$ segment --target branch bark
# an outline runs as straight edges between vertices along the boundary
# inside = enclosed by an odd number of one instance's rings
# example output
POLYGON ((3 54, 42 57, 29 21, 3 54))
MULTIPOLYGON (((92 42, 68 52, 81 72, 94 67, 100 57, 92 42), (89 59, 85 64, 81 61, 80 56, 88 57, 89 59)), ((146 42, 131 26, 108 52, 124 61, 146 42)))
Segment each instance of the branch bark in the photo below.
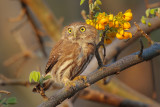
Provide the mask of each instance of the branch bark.
MULTIPOLYGON (((155 57, 160 54, 160 44, 156 43, 150 47, 144 50, 141 58, 138 57, 139 52, 137 52, 123 58, 108 66, 103 67, 98 70, 97 70, 93 72, 88 75, 87 76, 87 83, 92 84, 98 81, 103 78, 117 73, 120 72, 125 69, 129 67, 139 63, 145 61, 152 59, 154 57, 155 57)), ((51 107, 55 106, 59 104, 66 99, 71 97, 77 92, 87 87, 84 82, 83 80, 77 80, 79 81, 75 81, 76 86, 71 87, 66 90, 66 87, 65 87, 52 95, 49 99, 48 101, 42 103, 39 107, 51 107)))
POLYGON ((90 89, 86 88, 88 89, 84 89, 81 93, 80 91, 80 95, 79 97, 83 99, 96 102, 101 103, 107 104, 117 107, 126 107, 127 104, 127 107, 145 107, 149 106, 149 105, 139 102, 125 99, 116 95, 108 93, 109 92, 101 92, 94 90, 90 89))

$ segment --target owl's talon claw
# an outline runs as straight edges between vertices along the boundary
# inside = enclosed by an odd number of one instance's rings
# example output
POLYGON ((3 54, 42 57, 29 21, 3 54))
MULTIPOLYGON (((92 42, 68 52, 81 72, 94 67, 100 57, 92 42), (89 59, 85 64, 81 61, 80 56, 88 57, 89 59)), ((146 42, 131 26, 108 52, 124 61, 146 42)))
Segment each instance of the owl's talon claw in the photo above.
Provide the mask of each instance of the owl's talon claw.
POLYGON ((65 84, 66 90, 68 90, 72 87, 76 86, 77 85, 73 82, 75 81, 67 81, 65 84))
POLYGON ((85 84, 87 87, 91 85, 88 83, 87 82, 87 77, 83 75, 81 75, 76 77, 72 80, 74 81, 79 80, 83 80, 85 84))

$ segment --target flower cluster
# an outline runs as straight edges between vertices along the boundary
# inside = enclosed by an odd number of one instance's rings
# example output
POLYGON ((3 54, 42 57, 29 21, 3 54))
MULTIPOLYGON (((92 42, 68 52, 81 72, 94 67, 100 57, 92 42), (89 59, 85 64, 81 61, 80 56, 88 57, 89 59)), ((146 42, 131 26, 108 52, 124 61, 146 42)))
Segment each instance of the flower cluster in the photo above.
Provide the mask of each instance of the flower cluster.
POLYGON ((113 37, 117 37, 119 39, 125 39, 132 38, 132 34, 129 32, 125 32, 130 29, 131 26, 129 22, 128 21, 132 20, 132 13, 130 9, 128 10, 123 14, 124 13, 120 12, 115 16, 112 14, 106 14, 105 12, 101 13, 97 13, 94 17, 93 20, 89 19, 86 20, 86 23, 93 26, 98 30, 108 31, 106 33, 106 38, 107 42, 105 43, 111 43, 111 40, 115 38, 113 37))

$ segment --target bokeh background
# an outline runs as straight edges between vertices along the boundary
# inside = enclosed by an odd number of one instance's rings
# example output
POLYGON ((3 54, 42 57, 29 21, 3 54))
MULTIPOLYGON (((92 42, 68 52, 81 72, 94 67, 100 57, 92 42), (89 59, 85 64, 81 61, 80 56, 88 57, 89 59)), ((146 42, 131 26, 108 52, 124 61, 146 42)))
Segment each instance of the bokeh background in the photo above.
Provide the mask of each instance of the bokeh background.
MULTIPOLYGON (((20 20, 15 22, 11 22, 10 19, 17 17, 21 12, 22 7, 19 0, 0 0, 0 73, 11 79, 28 80, 29 75, 31 71, 40 69, 43 71, 47 61, 48 57, 47 55, 46 58, 40 48, 40 44, 38 43, 37 38, 31 24, 27 21, 27 17, 25 16, 20 20), (31 50, 34 48, 36 50, 32 51, 34 56, 27 58, 20 58, 12 63, 8 66, 3 65, 7 60, 15 55, 20 56, 23 50, 31 50), (16 76, 17 71, 21 72, 18 78, 16 76)), ((155 99, 160 103, 160 87, 159 83, 160 71, 159 65, 160 61, 160 57, 158 56, 150 61, 144 62, 140 64, 134 66, 115 76, 126 84, 137 91, 153 99, 153 92, 156 91, 157 95, 155 99)), ((80 0, 43 0, 46 6, 47 6, 57 19, 62 21, 62 27, 76 21, 84 21, 80 13, 83 8, 87 13, 88 7, 87 1, 80 7, 80 0)), ((145 14, 146 7, 145 6, 144 0, 101 0, 103 4, 101 7, 102 11, 109 13, 117 14, 120 11, 124 12, 128 9, 131 9, 133 13, 133 19, 131 22, 132 26, 134 22, 140 22, 141 16, 145 14)), ((0 88, 11 92, 11 96, 16 96, 18 103, 12 107, 35 107, 40 104, 43 100, 39 94, 32 93, 33 86, 26 87, 22 86, 0 86, 0 88)), ((138 40, 121 52, 118 58, 128 55, 139 50, 140 46, 138 40)), ((95 107, 106 107, 106 105, 96 103, 79 99, 74 104, 75 107, 82 107, 80 106, 86 107, 90 106, 95 107)), ((42 39, 46 42, 45 49, 48 56, 50 51, 54 43, 50 36, 45 33, 42 39)), ((160 29, 149 34, 154 41, 160 41, 159 33, 160 35, 160 29)), ((30 11, 35 21, 38 28, 45 32, 40 23, 35 15, 30 11)), ((148 47, 147 41, 143 37, 144 46, 148 47)), ((149 3, 154 3, 160 0, 150 0, 149 3)), ((49 93, 53 93, 51 90, 49 93)), ((90 68, 93 66, 91 64, 90 68)), ((40 13, 45 14, 46 13, 40 13)))

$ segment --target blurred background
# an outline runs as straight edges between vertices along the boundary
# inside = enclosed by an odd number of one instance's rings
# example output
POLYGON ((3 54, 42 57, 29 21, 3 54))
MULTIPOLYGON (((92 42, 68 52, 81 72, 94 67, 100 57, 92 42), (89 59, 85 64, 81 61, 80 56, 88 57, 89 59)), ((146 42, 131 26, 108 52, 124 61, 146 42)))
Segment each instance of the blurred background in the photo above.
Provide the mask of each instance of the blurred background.
MULTIPOLYGON (((39 0, 44 2, 42 4, 48 8, 43 10, 46 11, 36 10, 35 8, 31 8, 28 6, 35 6, 31 4, 27 5, 28 14, 23 15, 25 10, 21 9, 26 6, 18 0, 0 0, 0 62, 0 73, 10 79, 24 80, 28 81, 29 75, 31 71, 36 70, 40 70, 43 72, 47 61, 49 53, 52 47, 58 39, 58 36, 57 38, 49 36, 53 33, 48 31, 43 27, 45 27, 44 22, 41 21, 40 17, 46 16, 56 27, 54 30, 57 31, 55 35, 59 35, 63 27, 71 23, 78 21, 84 21, 81 15, 81 10, 84 9, 88 14, 88 4, 87 0, 81 7, 80 4, 80 0, 39 0), (43 12, 47 11, 47 9, 53 14, 50 16, 43 12), (28 17, 33 18, 31 22, 28 17), (32 25, 32 21, 34 21, 35 25, 32 25), (57 21, 52 21, 52 18, 57 21), (35 14, 34 12, 38 12, 35 14)), ((159 83, 160 71, 159 65, 160 61, 160 55, 150 61, 144 62, 129 68, 120 74, 115 76, 127 85, 137 91, 154 100, 160 102, 160 87, 159 83), (152 93, 156 91, 156 95, 152 93)), ((133 13, 133 18, 131 22, 132 26, 134 22, 140 22, 141 16, 145 15, 146 6, 144 0, 101 0, 103 4, 101 7, 102 11, 110 13, 116 14, 121 11, 124 12, 128 9, 131 9, 133 13)), ((35 107, 44 101, 39 94, 32 93, 33 86, 27 86, 29 87, 21 86, 8 85, 6 86, 0 86, 0 90, 6 90, 12 93, 8 96, 16 96, 18 104, 12 106, 15 107, 35 107)), ((101 104, 93 102, 80 99, 77 99, 73 106, 78 107, 86 107, 90 106, 95 107, 106 107, 106 104, 101 104)), ((138 40, 121 52, 118 59, 137 51, 141 48, 140 47, 138 40)), ((160 41, 160 29, 149 34, 154 41, 160 41)), ((143 38, 144 46, 148 47, 147 41, 143 38)), ((149 0, 149 3, 155 3, 160 0, 149 0)), ((47 93, 53 93, 51 90, 47 93)), ((93 67, 91 64, 89 68, 93 67)), ((95 86, 91 86, 94 88, 95 86)), ((43 7, 38 8, 44 8, 43 7)))

